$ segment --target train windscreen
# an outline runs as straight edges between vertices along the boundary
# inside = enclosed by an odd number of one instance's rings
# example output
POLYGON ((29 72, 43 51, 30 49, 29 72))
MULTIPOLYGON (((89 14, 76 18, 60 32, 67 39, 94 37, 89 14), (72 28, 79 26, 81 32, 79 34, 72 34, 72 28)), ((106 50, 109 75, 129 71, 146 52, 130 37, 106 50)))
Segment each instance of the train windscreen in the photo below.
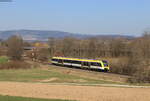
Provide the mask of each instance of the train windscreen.
POLYGON ((104 67, 108 67, 108 62, 104 60, 102 61, 104 65, 104 67))

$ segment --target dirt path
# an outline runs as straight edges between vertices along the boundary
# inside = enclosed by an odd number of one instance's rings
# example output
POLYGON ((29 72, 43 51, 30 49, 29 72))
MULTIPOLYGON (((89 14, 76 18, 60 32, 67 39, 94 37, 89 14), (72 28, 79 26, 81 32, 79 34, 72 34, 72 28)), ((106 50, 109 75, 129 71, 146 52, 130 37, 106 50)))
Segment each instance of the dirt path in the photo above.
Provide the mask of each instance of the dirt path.
POLYGON ((53 85, 47 84, 31 83, 27 83, 9 82, 0 82, 0 94, 2 95, 21 96, 26 97, 45 98, 51 98, 62 99, 66 99, 82 101, 150 101, 150 88, 129 88, 111 87, 107 87, 89 86, 82 86, 64 85, 53 85))

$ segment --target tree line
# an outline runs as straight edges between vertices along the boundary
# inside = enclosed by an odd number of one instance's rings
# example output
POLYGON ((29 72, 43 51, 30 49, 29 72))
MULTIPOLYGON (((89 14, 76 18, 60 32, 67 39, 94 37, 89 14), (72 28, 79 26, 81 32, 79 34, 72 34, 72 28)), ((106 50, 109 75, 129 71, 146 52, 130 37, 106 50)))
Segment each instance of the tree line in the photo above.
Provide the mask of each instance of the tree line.
POLYGON ((71 57, 86 58, 90 58, 95 59, 101 57, 115 57, 113 58, 122 57, 130 57, 146 58, 150 58, 150 32, 144 32, 144 34, 140 37, 135 38, 131 39, 123 38, 115 38, 103 39, 95 37, 86 39, 81 39, 70 37, 66 37, 62 39, 49 38, 49 42, 48 40, 50 55, 53 56, 60 56, 71 57))
POLYGON ((74 57, 81 58, 100 59, 106 58, 109 60, 110 57, 110 64, 111 70, 110 72, 128 75, 132 77, 128 80, 131 82, 149 82, 150 84, 150 32, 146 31, 148 32, 144 32, 142 36, 130 39, 124 38, 106 38, 94 37, 86 39, 79 39, 71 37, 66 37, 62 39, 49 38, 49 42, 48 40, 49 46, 50 56, 55 56, 74 57), (118 59, 117 61, 115 60, 118 59))

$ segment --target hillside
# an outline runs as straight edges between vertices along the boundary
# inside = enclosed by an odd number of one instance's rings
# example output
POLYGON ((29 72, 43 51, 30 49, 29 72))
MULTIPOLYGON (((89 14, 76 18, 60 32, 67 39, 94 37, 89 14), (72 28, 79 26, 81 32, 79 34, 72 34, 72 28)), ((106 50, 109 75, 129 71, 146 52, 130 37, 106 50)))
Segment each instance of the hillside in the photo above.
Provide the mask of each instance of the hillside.
POLYGON ((35 40, 46 41, 49 37, 60 38, 69 37, 84 38, 94 37, 109 38, 115 38, 119 37, 128 38, 134 38, 131 36, 115 35, 94 35, 90 34, 90 35, 85 34, 87 35, 83 34, 78 34, 66 32, 60 31, 54 31, 38 30, 10 30, 8 31, 0 31, 0 39, 4 39, 4 40, 13 35, 18 35, 22 36, 24 40, 35 41, 35 40))

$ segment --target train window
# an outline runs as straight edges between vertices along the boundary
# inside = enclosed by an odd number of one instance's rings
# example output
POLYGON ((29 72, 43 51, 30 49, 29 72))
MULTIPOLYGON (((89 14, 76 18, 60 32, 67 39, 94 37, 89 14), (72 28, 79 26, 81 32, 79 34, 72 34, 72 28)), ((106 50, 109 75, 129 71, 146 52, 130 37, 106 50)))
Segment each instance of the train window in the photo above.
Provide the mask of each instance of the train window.
POLYGON ((89 62, 83 62, 84 67, 85 66, 89 66, 90 65, 89 62))
POLYGON ((59 59, 58 62, 59 63, 63 63, 63 60, 59 59))
POLYGON ((58 61, 58 59, 52 59, 52 61, 58 61))
POLYGON ((68 63, 68 60, 64 60, 64 62, 68 63))
POLYGON ((72 63, 77 64, 82 64, 80 63, 82 62, 78 61, 73 60, 72 63))
POLYGON ((76 61, 77 64, 81 64, 81 61, 76 61))
POLYGON ((96 62, 91 62, 91 65, 94 66, 100 66, 101 68, 101 64, 96 62))
POLYGON ((98 66, 102 67, 101 63, 97 63, 97 67, 98 66))
POLYGON ((104 67, 108 67, 108 64, 104 63, 104 67))
POLYGON ((108 62, 104 60, 102 61, 105 67, 109 66, 108 65, 108 62))
POLYGON ((69 63, 71 63, 71 60, 64 60, 64 62, 69 63))
POLYGON ((102 61, 103 63, 107 63, 107 61, 103 60, 102 61))
POLYGON ((72 62, 73 63, 75 63, 74 59, 72 62))

